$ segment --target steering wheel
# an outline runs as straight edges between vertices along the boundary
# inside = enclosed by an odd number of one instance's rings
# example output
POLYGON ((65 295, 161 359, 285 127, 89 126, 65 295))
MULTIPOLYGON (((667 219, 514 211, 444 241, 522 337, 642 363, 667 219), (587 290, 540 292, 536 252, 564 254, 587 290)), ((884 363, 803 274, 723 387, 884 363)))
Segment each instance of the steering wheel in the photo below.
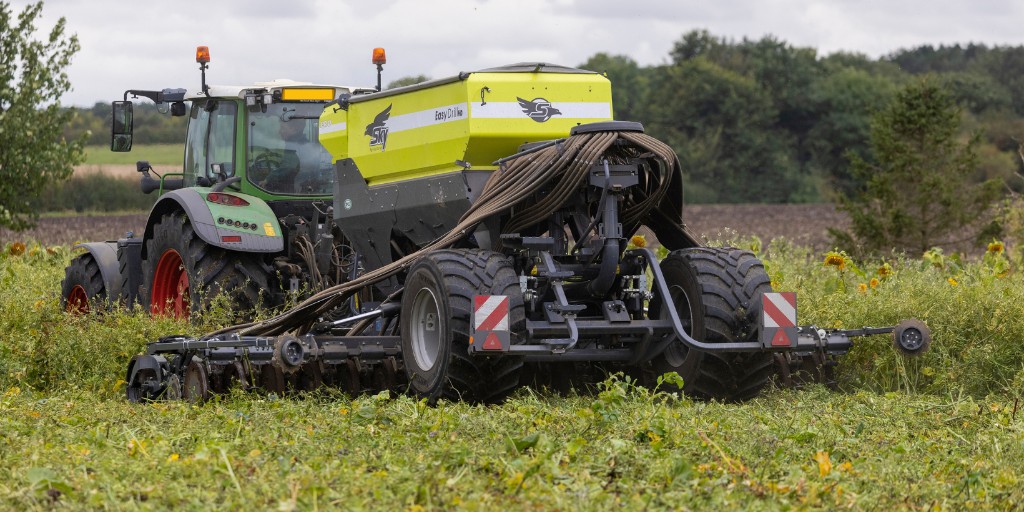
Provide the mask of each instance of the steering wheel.
POLYGON ((258 182, 267 179, 272 171, 281 167, 282 163, 281 156, 265 149, 264 151, 256 155, 250 166, 250 178, 254 181, 258 182))

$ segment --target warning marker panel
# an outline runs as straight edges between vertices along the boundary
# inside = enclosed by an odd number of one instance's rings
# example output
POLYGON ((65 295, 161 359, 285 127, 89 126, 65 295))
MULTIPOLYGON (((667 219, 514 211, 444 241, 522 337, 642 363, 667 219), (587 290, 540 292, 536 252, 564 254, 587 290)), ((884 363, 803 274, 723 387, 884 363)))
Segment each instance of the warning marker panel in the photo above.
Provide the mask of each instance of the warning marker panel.
POLYGON ((773 292, 762 294, 762 321, 760 341, 765 348, 788 346, 796 346, 798 339, 798 333, 796 325, 796 292, 773 292))
POLYGON ((509 300, 508 296, 484 295, 474 296, 473 303, 472 321, 473 331, 472 335, 471 351, 485 351, 489 352, 508 351, 510 344, 510 321, 509 300))

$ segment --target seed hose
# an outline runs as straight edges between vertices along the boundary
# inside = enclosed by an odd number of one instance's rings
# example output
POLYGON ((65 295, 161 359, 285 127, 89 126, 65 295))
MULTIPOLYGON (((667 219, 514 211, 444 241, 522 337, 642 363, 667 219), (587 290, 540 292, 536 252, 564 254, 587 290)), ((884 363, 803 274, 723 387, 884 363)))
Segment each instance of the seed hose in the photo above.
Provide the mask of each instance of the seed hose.
POLYGON ((577 133, 543 149, 509 157, 488 179, 480 195, 450 231, 418 250, 382 267, 372 270, 354 279, 320 291, 292 308, 266 320, 228 327, 208 334, 206 338, 231 333, 252 336, 273 336, 290 332, 297 335, 305 334, 328 312, 341 306, 345 300, 359 290, 406 270, 417 260, 431 251, 450 247, 471 233, 481 222, 497 214, 512 213, 503 229, 503 233, 517 233, 548 219, 551 213, 563 207, 586 183, 589 170, 606 158, 613 164, 641 160, 641 185, 630 189, 623 198, 623 233, 634 233, 640 225, 647 224, 663 244, 673 248, 700 245, 682 224, 681 170, 677 157, 669 146, 643 133, 623 131, 577 133), (531 202, 542 189, 548 192, 539 201, 531 202))

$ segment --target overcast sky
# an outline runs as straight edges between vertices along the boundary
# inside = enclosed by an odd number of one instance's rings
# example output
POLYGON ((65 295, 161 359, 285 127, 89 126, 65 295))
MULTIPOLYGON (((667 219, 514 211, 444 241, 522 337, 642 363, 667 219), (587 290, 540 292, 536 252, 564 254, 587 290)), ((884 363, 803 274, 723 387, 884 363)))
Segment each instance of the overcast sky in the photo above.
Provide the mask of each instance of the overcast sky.
MULTIPOLYGON (((82 45, 69 71, 74 89, 61 100, 66 105, 91 106, 94 102, 119 99, 125 89, 196 88, 200 79, 193 53, 197 45, 209 45, 213 57, 207 79, 214 84, 243 84, 277 78, 361 86, 375 85, 375 68, 370 63, 372 47, 387 48, 384 83, 401 77, 422 74, 432 78, 523 61, 542 61, 575 66, 597 52, 628 55, 644 66, 665 63, 673 43, 691 29, 706 29, 717 36, 758 39, 769 33, 792 45, 815 47, 822 55, 844 50, 875 57, 922 44, 985 43, 989 45, 1024 45, 1024 2, 1019 0, 963 1, 937 0, 367 0, 180 0, 156 2, 147 0, 45 0, 39 38, 44 37, 58 17, 65 16, 70 31, 77 34, 82 45)), ((29 1, 12 0, 12 9, 18 14, 29 1)))

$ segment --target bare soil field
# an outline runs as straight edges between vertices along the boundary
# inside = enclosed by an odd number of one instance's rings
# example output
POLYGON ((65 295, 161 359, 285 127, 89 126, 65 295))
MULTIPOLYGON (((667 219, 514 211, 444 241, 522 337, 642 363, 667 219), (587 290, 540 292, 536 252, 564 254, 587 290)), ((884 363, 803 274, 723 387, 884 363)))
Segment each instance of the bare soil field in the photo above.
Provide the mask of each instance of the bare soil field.
MULTIPOLYGON (((758 236, 766 243, 775 238, 784 237, 796 245, 809 247, 818 252, 829 250, 831 246, 827 231, 828 227, 844 227, 848 225, 847 217, 830 204, 771 205, 761 204, 743 205, 690 205, 685 208, 684 217, 687 225, 692 231, 708 240, 716 240, 738 236, 758 236)), ((56 245, 71 244, 81 241, 96 241, 122 238, 129 230, 141 236, 145 225, 146 213, 129 215, 48 217, 40 219, 37 228, 21 233, 16 233, 0 228, 0 244, 16 241, 36 241, 44 245, 56 245)))

